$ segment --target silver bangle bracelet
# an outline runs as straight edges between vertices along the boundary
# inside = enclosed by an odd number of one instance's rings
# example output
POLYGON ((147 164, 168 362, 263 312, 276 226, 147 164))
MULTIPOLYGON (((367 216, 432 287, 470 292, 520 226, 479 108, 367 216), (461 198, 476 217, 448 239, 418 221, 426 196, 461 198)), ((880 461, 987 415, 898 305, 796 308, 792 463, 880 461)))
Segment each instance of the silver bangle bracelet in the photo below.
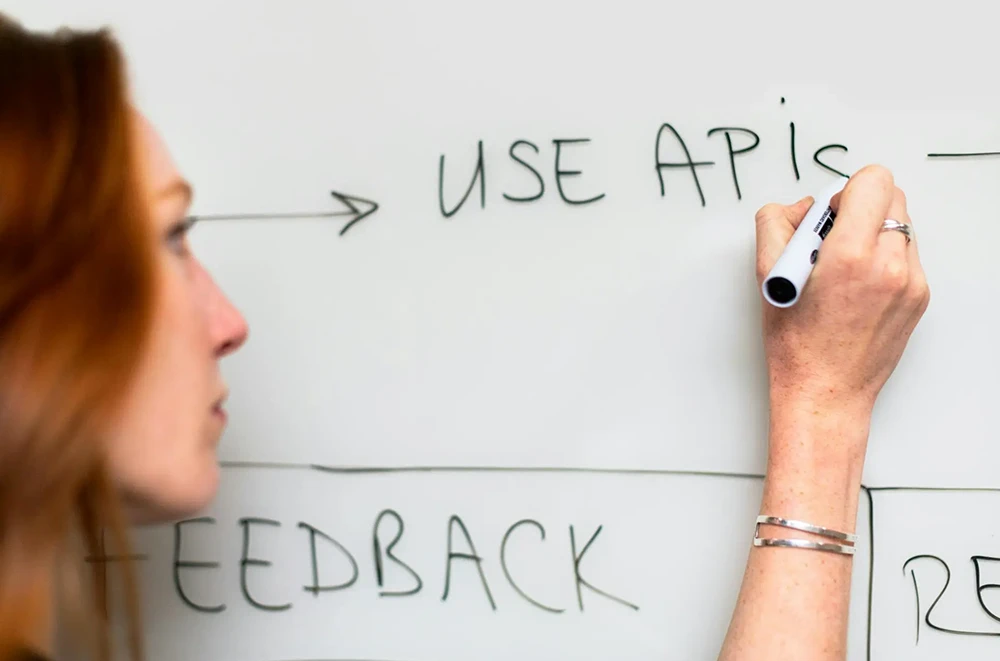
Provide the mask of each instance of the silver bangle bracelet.
POLYGON ((855 547, 838 544, 828 543, 821 543, 797 539, 772 539, 755 537, 753 543, 755 547, 783 547, 815 550, 838 553, 845 555, 855 555, 855 547))
POLYGON ((766 524, 779 526, 819 535, 833 539, 844 541, 853 544, 858 540, 855 534, 841 532, 800 521, 765 515, 757 516, 756 522, 758 531, 761 524, 766 524))

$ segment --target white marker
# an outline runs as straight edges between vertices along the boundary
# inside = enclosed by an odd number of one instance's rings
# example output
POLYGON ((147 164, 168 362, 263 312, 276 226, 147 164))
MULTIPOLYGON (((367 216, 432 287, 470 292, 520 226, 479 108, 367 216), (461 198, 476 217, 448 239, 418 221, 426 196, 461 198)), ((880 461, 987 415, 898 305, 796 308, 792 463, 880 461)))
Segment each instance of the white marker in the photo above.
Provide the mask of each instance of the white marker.
POLYGON ((797 302, 815 263, 821 245, 834 224, 835 214, 829 204, 832 197, 843 189, 846 180, 832 185, 826 189, 817 197, 775 264, 763 282, 762 289, 765 299, 774 306, 785 308, 792 306, 797 302))

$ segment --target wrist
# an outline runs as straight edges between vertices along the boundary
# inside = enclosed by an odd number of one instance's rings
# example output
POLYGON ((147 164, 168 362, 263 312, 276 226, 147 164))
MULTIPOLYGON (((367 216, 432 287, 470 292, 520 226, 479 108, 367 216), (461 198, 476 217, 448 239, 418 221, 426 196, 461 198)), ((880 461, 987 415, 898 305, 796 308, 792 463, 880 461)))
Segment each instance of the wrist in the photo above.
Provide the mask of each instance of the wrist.
POLYGON ((865 398, 826 398, 772 389, 770 396, 769 423, 769 465, 790 465, 795 468, 805 468, 811 465, 824 465, 827 469, 853 471, 859 475, 863 467, 871 421, 873 405, 865 398))
POLYGON ((788 410, 811 408, 851 415, 870 414, 875 404, 877 394, 860 387, 848 387, 838 384, 838 380, 824 380, 813 377, 807 378, 785 374, 772 368, 769 372, 769 395, 772 408, 788 410))
POLYGON ((784 399, 772 403, 768 458, 761 513, 801 520, 839 530, 854 531, 871 415, 868 407, 817 406, 814 402, 801 399, 784 399))
POLYGON ((795 519, 845 532, 855 532, 856 521, 861 488, 860 469, 829 467, 825 465, 793 466, 786 464, 773 464, 768 467, 763 489, 760 513, 790 519, 795 519))

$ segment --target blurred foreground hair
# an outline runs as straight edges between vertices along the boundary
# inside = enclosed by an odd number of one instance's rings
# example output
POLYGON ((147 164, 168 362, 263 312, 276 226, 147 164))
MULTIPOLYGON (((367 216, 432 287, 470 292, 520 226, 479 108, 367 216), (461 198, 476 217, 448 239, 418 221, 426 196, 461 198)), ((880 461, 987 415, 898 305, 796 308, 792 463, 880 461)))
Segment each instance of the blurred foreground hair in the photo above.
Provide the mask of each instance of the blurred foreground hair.
POLYGON ((118 45, 106 31, 29 32, 0 13, 0 661, 18 658, 53 639, 59 604, 69 600, 85 640, 74 640, 74 652, 91 651, 91 658, 108 659, 112 655, 105 570, 115 568, 129 617, 129 647, 134 658, 141 654, 134 572, 128 563, 83 562, 103 555, 105 531, 117 554, 128 554, 127 526, 108 468, 107 438, 146 346, 155 290, 151 228, 138 167, 125 62, 118 45))

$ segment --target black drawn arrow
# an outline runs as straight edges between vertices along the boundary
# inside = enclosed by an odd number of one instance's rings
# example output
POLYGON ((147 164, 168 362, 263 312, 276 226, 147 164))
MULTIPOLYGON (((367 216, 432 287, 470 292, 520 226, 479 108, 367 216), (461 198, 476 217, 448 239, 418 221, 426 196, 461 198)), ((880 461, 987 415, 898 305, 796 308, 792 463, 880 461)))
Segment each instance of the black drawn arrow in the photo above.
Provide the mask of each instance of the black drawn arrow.
POLYGON ((295 213, 222 214, 209 214, 192 216, 192 221, 254 220, 268 220, 288 218, 318 218, 351 217, 338 234, 342 237, 351 227, 363 219, 373 214, 380 207, 375 201, 330 190, 331 196, 348 209, 340 211, 295 213))

